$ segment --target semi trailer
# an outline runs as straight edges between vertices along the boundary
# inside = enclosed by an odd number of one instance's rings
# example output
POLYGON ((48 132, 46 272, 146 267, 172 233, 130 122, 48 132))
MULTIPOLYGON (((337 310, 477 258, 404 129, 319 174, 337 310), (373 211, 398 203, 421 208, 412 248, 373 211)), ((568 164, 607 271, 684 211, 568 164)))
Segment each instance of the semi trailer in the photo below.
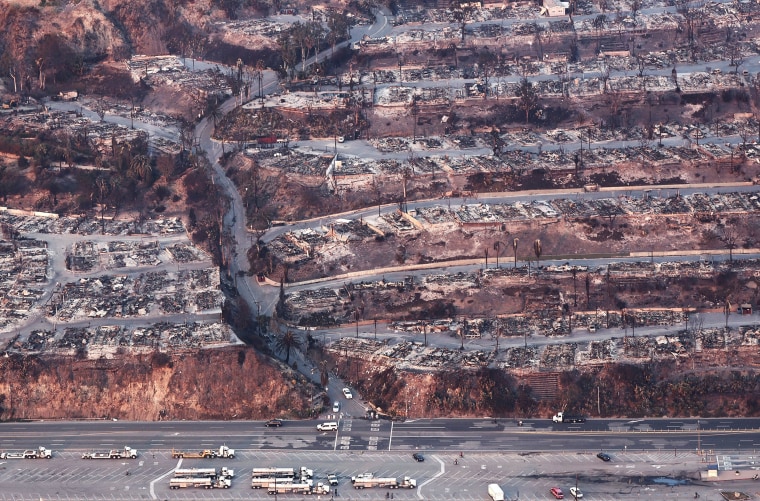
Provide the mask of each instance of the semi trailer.
POLYGON ((89 451, 82 454, 82 459, 121 459, 128 458, 135 459, 138 454, 136 450, 126 445, 123 449, 115 449, 107 451, 89 451))

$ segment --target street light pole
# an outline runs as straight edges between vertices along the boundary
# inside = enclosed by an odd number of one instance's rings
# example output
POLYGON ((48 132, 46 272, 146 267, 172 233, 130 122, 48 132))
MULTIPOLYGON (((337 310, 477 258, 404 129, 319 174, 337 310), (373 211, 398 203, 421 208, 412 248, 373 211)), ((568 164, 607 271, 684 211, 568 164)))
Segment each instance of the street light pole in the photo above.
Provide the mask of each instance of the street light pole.
POLYGON ((701 421, 697 420, 698 444, 697 451, 698 455, 702 456, 700 455, 702 454, 701 447, 701 441, 700 426, 700 422, 701 421))

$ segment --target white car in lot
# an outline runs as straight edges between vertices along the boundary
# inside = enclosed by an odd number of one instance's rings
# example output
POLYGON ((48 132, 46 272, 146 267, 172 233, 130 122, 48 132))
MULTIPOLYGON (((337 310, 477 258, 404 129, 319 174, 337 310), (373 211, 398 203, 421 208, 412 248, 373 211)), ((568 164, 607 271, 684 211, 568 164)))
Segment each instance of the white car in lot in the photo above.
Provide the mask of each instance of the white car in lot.
POLYGON ((574 487, 570 487, 569 491, 571 496, 576 499, 579 499, 583 497, 583 494, 580 488, 576 487, 572 486, 574 487))
POLYGON ((346 399, 352 399, 353 397, 353 395, 350 389, 346 387, 342 389, 343 394, 346 399))

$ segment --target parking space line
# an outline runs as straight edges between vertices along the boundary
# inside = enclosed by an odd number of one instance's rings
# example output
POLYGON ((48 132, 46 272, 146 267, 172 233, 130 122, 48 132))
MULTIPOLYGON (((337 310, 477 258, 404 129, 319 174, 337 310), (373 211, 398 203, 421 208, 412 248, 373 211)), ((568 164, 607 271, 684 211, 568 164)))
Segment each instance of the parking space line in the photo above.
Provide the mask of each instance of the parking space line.
MULTIPOLYGON (((157 499, 157 497, 155 493, 155 483, 163 479, 174 472, 174 468, 161 476, 157 478, 150 482, 149 486, 149 490, 151 498, 152 499, 157 499)), ((181 458, 176 468, 179 468, 181 464, 182 460, 181 458)))
POLYGON ((432 482, 437 478, 445 473, 445 464, 437 455, 433 455, 432 458, 439 462, 440 466, 440 471, 435 475, 418 486, 417 491, 417 497, 420 499, 424 499, 421 491, 424 486, 432 482))

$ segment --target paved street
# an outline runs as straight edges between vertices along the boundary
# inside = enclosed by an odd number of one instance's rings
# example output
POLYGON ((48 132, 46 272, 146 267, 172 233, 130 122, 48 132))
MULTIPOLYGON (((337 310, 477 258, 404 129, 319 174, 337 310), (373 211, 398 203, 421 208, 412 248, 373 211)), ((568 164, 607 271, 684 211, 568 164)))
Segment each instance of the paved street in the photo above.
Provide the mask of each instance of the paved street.
MULTIPOLYGON (((755 491, 752 476, 760 470, 760 422, 756 419, 679 419, 593 420, 577 425, 556 424, 547 419, 525 420, 522 427, 512 420, 470 419, 412 420, 405 422, 374 421, 341 418, 338 432, 316 432, 315 421, 286 421, 281 428, 267 428, 260 422, 169 422, 143 423, 112 421, 0 423, 0 451, 33 448, 41 444, 53 450, 52 460, 0 460, 0 501, 20 500, 272 499, 264 490, 250 488, 250 474, 254 467, 305 467, 315 470, 314 482, 324 482, 328 473, 338 474, 339 484, 330 497, 341 500, 379 500, 392 493, 396 500, 487 500, 486 485, 496 482, 521 500, 550 500, 549 489, 555 485, 566 489, 578 482, 589 500, 688 498, 696 491, 705 499, 716 499, 718 489, 755 491), (168 482, 175 468, 219 468, 225 466, 236 471, 231 490, 169 489, 168 482), (349 478, 367 471, 379 477, 411 477, 417 480, 417 489, 353 489, 349 478), (222 443, 236 450, 235 459, 171 459, 172 448, 190 451, 218 448, 222 443), (136 448, 139 455, 135 460, 81 460, 84 451, 120 448, 126 444, 136 448), (718 465, 725 480, 717 484, 699 479, 709 463, 718 465), (605 463, 595 456, 602 449, 613 458, 605 463), (426 461, 415 462, 411 452, 423 452, 426 461)), ((289 494, 285 499, 302 499, 289 494)))

